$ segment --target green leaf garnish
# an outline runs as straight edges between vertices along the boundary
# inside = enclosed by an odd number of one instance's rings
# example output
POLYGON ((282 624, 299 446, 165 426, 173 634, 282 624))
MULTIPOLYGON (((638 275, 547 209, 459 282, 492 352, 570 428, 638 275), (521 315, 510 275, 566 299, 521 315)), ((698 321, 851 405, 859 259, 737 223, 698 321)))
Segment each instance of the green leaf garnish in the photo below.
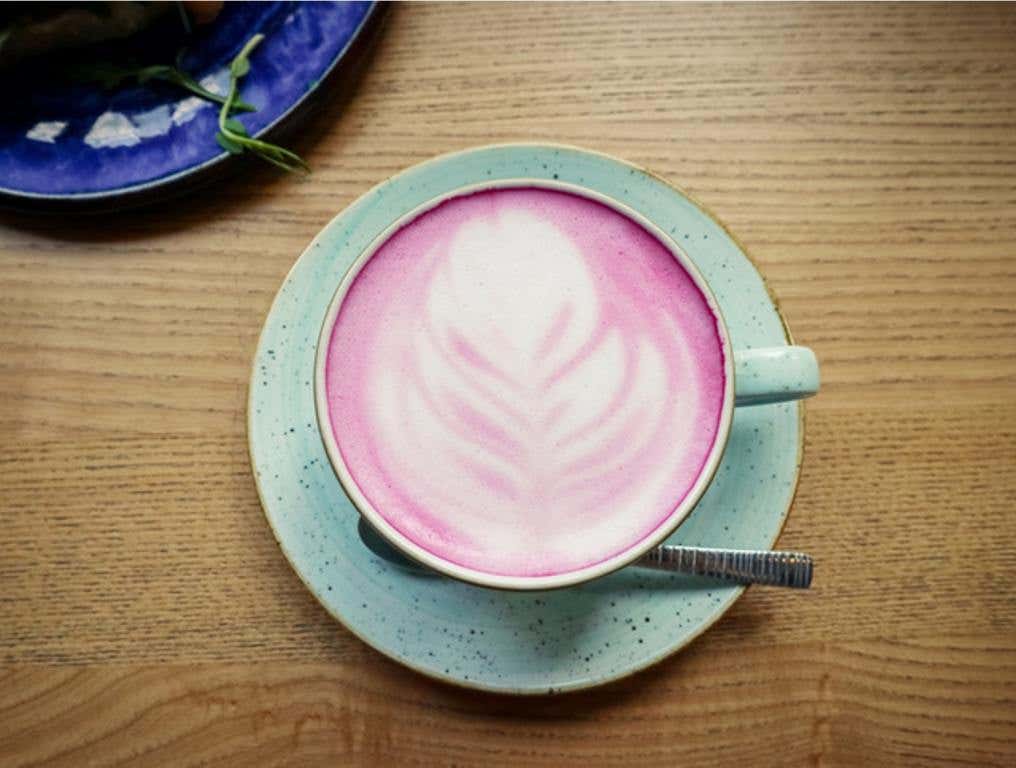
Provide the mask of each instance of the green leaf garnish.
POLYGON ((296 153, 275 144, 251 137, 243 124, 231 114, 256 111, 255 107, 241 100, 239 96, 239 82, 250 70, 249 57, 265 37, 259 33, 249 39, 229 65, 230 79, 227 95, 221 96, 205 88, 182 69, 184 50, 178 51, 174 65, 122 66, 107 62, 79 63, 67 73, 76 81, 98 83, 109 90, 132 78, 142 85, 156 80, 176 85, 206 100, 219 104, 218 131, 214 139, 226 152, 237 155, 249 152, 288 172, 310 173, 310 169, 306 162, 296 153))
POLYGON ((280 146, 248 136, 245 128, 237 119, 229 117, 238 98, 239 80, 250 71, 249 56, 265 37, 260 33, 253 36, 243 47, 230 64, 231 75, 229 89, 219 113, 219 132, 216 136, 216 140, 226 151, 236 154, 234 147, 254 154, 266 161, 288 172, 310 173, 310 169, 306 162, 296 154, 280 146))
POLYGON ((230 131, 241 136, 246 136, 248 135, 245 127, 237 118, 230 118, 225 121, 226 127, 230 129, 230 131))
POLYGON ((241 78, 249 72, 250 66, 249 61, 245 58, 241 58, 238 56, 231 64, 230 69, 231 73, 234 77, 241 78))
MULTIPOLYGON (((226 98, 207 89, 177 66, 165 65, 154 65, 142 67, 126 67, 106 62, 78 63, 68 73, 77 82, 96 83, 107 89, 115 88, 127 80, 134 79, 140 84, 145 84, 153 80, 158 80, 179 86, 204 99, 221 105, 225 104, 226 98)), ((231 104, 231 112, 251 112, 257 109, 251 105, 238 99, 231 104)))
POLYGON ((156 65, 138 69, 133 74, 136 78, 139 84, 145 84, 150 80, 155 78, 168 79, 173 68, 165 65, 156 65))
POLYGON ((218 144, 225 150, 231 154, 239 155, 243 153, 243 147, 220 133, 216 133, 215 137, 218 144))

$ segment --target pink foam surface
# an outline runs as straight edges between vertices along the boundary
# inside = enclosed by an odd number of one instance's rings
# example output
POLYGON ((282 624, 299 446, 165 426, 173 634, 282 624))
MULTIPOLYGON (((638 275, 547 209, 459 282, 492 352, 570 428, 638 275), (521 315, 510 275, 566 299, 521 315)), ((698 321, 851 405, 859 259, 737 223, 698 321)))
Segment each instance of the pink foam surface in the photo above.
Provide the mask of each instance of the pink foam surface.
POLYGON ((530 188, 489 190, 451 199, 426 212, 389 237, 355 278, 338 314, 327 351, 325 381, 330 420, 341 455, 359 491, 388 523, 424 549, 447 561, 487 573, 516 576, 544 576, 584 568, 624 552, 667 523, 700 474, 717 437, 725 393, 724 354, 717 321, 702 292, 664 244, 636 222, 604 204, 567 192, 530 188))

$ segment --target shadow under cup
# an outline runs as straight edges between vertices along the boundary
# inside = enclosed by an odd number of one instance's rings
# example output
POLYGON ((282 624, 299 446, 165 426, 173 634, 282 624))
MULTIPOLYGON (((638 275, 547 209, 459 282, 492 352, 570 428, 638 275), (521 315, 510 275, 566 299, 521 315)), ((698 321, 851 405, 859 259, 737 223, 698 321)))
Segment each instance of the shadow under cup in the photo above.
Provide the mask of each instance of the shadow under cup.
POLYGON ((397 218, 354 262, 338 287, 326 314, 317 347, 315 393, 318 422, 329 459, 348 497, 377 532, 407 556, 445 575, 483 586, 511 589, 547 589, 578 584, 623 567, 663 541, 689 514, 710 483, 723 454, 735 406, 790 400, 814 394, 818 385, 817 363, 809 349, 789 346, 734 352, 716 299, 694 264, 662 231, 631 208, 592 190, 562 183, 523 179, 459 188, 397 218))

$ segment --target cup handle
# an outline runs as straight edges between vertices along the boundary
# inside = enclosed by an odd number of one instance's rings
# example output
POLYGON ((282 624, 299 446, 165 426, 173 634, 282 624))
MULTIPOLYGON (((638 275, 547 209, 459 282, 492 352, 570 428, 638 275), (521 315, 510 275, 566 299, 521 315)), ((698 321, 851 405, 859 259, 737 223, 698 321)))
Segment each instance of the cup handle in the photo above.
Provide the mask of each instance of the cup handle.
POLYGON ((799 346, 781 346, 777 347, 740 350, 734 352, 735 384, 735 406, 758 405, 803 399, 814 395, 818 392, 820 379, 817 359, 810 348, 799 346))

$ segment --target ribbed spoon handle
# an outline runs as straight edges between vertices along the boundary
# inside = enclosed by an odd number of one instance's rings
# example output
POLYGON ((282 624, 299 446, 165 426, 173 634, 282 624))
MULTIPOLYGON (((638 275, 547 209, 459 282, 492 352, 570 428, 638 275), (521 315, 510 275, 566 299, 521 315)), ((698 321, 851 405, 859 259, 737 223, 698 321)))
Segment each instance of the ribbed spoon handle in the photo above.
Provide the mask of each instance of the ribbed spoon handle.
POLYGON ((674 572, 731 580, 743 584, 760 584, 796 588, 809 588, 812 579, 813 563, 811 556, 795 552, 705 549, 690 547, 665 545, 652 550, 635 562, 639 566, 674 572))

